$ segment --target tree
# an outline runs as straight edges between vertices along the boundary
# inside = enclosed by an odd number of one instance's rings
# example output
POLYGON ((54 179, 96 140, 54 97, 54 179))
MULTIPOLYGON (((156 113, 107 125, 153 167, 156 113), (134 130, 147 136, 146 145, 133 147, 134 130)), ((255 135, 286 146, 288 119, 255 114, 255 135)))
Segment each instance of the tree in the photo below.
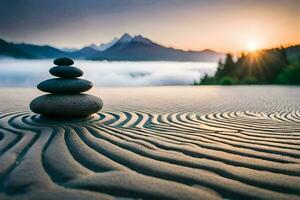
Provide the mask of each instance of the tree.
POLYGON ((282 46, 281 47, 279 50, 280 56, 284 63, 287 65, 289 64, 288 59, 287 53, 285 48, 282 46))
POLYGON ((280 84, 296 85, 300 85, 300 62, 293 64, 288 67, 287 68, 283 70, 283 72, 279 74, 277 78, 277 82, 280 84))
POLYGON ((224 63, 221 61, 219 61, 219 64, 218 69, 216 75, 216 77, 219 81, 222 77, 226 76, 230 76, 234 70, 235 64, 234 60, 233 62, 233 58, 232 54, 226 54, 225 60, 224 63))

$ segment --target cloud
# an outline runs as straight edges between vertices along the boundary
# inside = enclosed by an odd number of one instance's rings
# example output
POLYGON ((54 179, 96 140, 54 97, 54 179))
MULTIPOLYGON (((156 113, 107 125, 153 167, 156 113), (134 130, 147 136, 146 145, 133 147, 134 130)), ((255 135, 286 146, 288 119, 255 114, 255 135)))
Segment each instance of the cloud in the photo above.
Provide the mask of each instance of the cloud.
MULTIPOLYGON (((215 72, 217 64, 215 63, 199 63, 177 62, 107 62, 85 61, 77 61, 76 65, 84 71, 84 78, 92 81, 95 86, 146 86, 169 85, 187 85, 192 84, 194 80, 198 80, 204 73, 212 74, 215 72)), ((35 87, 40 82, 51 77, 48 71, 53 65, 51 60, 25 60, 3 59, 0 62, 0 87, 35 87)))

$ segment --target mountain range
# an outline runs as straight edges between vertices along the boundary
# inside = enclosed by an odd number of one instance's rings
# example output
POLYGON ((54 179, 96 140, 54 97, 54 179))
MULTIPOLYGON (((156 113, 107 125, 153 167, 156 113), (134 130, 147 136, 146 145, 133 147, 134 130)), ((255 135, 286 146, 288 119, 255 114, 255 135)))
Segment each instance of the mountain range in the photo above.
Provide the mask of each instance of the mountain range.
POLYGON ((215 62, 222 58, 223 54, 211 50, 195 51, 186 51, 178 49, 170 48, 164 46, 154 42, 151 40, 140 35, 134 37, 126 33, 122 37, 113 39, 112 41, 106 44, 95 45, 95 44, 78 49, 60 49, 47 45, 43 46, 39 45, 20 43, 13 43, 0 39, 0 57, 7 57, 27 59, 46 59, 67 56, 76 59, 98 60, 121 61, 192 61, 215 62))

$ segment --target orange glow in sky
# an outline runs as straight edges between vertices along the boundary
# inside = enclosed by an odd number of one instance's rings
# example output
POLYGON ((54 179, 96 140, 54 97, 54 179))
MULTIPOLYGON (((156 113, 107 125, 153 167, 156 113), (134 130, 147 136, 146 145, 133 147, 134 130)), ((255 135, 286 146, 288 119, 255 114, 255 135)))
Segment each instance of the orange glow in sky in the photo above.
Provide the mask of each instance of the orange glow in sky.
POLYGON ((107 0, 91 1, 76 1, 71 3, 66 1, 54 9, 56 13, 51 9, 52 1, 42 1, 34 0, 35 4, 27 5, 24 10, 21 4, 16 5, 7 1, 0 2, 0 20, 1 27, 0 38, 18 42, 25 42, 39 44, 48 44, 60 47, 79 48, 94 43, 98 44, 109 42, 115 37, 119 37, 126 32, 132 35, 142 35, 162 45, 187 50, 198 50, 209 49, 221 52, 236 52, 253 50, 258 48, 262 49, 300 44, 300 0, 220 0, 216 1, 198 0, 155 0, 139 1, 133 0, 121 1, 107 0), (10 12, 8 5, 1 4, 10 4, 12 9, 19 5, 18 12, 10 12))

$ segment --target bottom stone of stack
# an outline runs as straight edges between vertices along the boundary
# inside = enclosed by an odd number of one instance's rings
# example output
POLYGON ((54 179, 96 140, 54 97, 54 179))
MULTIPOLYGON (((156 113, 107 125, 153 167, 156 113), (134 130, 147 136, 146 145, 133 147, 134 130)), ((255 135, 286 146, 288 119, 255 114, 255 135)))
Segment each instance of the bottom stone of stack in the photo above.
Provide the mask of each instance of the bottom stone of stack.
POLYGON ((103 107, 103 103, 101 99, 97 97, 87 94, 48 94, 46 95, 40 96, 36 98, 32 101, 30 105, 30 109, 34 112, 45 116, 54 117, 83 117, 88 116, 99 111, 103 107))

